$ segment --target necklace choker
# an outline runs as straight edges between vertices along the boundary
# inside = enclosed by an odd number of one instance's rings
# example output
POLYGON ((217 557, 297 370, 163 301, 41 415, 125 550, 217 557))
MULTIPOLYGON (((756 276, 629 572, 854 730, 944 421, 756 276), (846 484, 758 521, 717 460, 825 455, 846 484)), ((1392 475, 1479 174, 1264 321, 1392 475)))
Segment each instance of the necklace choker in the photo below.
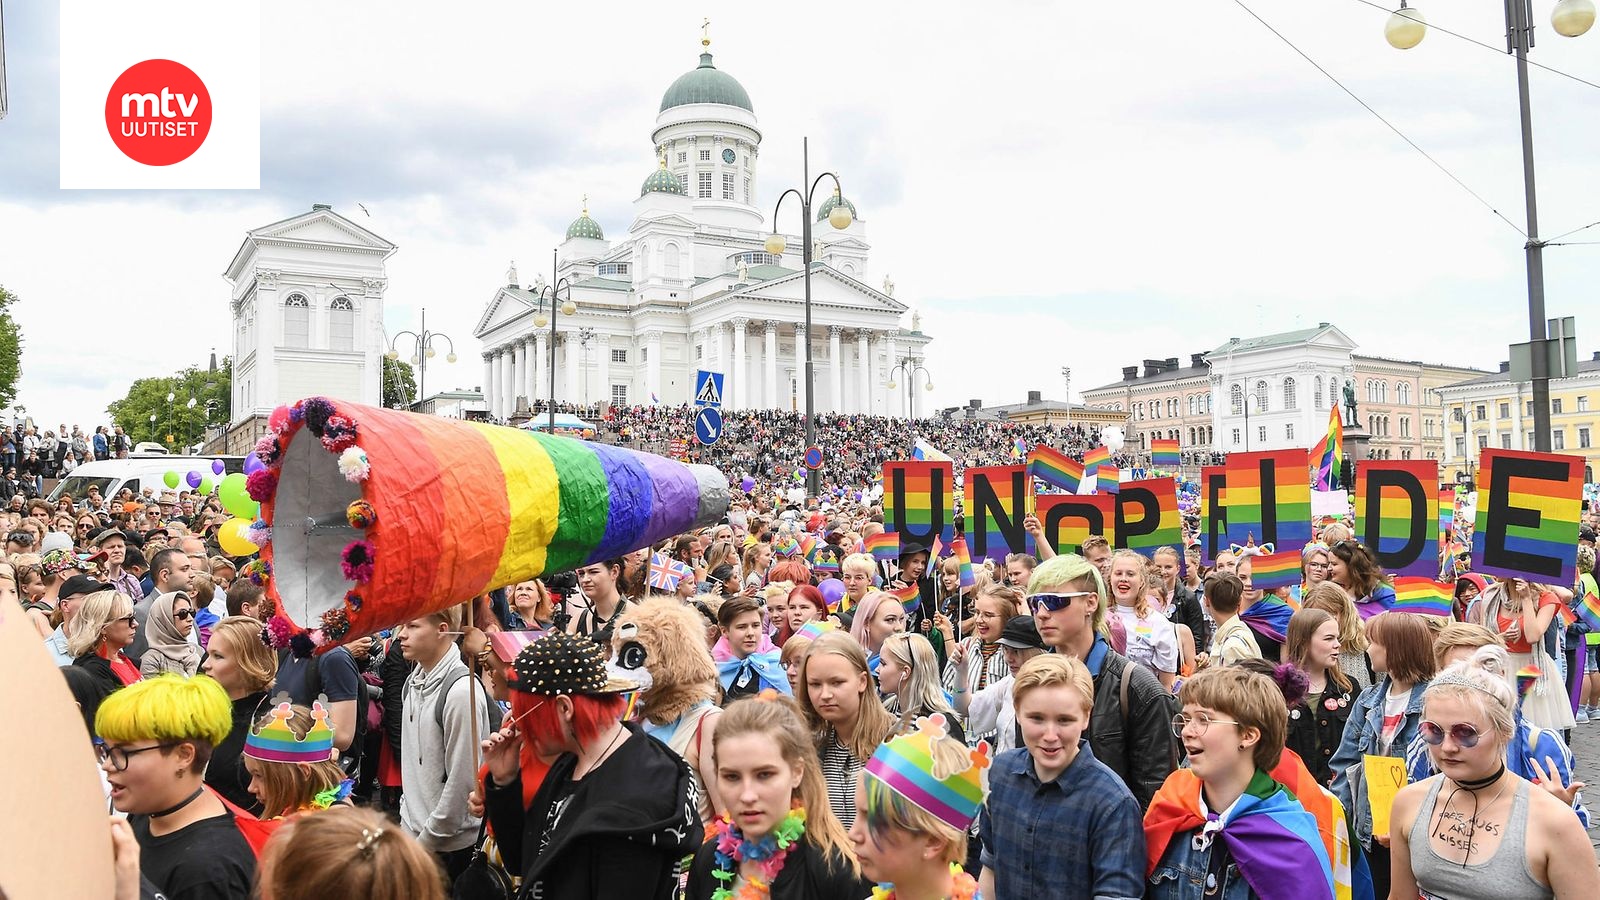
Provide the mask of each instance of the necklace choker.
POLYGON ((153 819, 169 816, 181 810, 189 805, 201 796, 204 791, 203 784, 184 800, 175 805, 163 810, 148 814, 153 819))
POLYGON ((1500 779, 1506 771, 1503 761, 1496 772, 1490 776, 1480 779, 1469 780, 1453 779, 1458 788, 1473 792, 1480 790, 1492 785, 1500 779))

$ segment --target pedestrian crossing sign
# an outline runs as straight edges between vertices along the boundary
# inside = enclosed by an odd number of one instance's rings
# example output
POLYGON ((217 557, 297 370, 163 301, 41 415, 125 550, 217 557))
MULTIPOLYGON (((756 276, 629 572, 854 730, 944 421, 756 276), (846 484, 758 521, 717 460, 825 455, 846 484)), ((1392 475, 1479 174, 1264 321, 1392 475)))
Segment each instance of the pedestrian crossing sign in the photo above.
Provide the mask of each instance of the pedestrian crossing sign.
POLYGON ((724 379, 724 374, 702 370, 697 370, 694 405, 701 406, 720 407, 722 403, 724 379))

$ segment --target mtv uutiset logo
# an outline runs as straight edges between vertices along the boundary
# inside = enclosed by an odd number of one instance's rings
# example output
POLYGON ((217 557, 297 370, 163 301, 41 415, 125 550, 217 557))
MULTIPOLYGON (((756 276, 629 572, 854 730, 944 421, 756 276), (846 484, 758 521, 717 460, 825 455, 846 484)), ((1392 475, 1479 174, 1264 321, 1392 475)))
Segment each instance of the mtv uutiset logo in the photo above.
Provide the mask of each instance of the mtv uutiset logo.
POLYGON ((123 72, 112 85, 105 102, 106 127, 117 147, 132 160, 150 166, 168 166, 190 158, 205 141, 212 125, 212 101, 204 83, 194 71, 180 63, 165 58, 141 61, 123 72))
POLYGON ((211 0, 161 0, 162 15, 152 17, 148 5, 115 0, 61 0, 61 107, 60 186, 64 189, 255 189, 260 179, 260 9, 258 0, 216 3, 211 0))

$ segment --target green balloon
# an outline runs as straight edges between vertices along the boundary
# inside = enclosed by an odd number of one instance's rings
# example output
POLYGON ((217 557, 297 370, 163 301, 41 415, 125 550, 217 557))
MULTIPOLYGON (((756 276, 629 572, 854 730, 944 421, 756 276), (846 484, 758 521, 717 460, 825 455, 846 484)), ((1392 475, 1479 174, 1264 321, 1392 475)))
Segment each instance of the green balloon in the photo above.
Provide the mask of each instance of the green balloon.
POLYGON ((164 474, 163 480, 166 486, 173 489, 177 488, 180 481, 180 476, 178 472, 170 470, 164 474))
POLYGON ((259 503, 249 496, 247 488, 247 477, 241 473, 228 474, 222 481, 218 493, 219 499, 225 510, 237 517, 252 521, 259 509, 259 503))
POLYGON ((209 495, 212 491, 214 486, 211 477, 207 476, 202 476, 198 491, 203 495, 209 495))

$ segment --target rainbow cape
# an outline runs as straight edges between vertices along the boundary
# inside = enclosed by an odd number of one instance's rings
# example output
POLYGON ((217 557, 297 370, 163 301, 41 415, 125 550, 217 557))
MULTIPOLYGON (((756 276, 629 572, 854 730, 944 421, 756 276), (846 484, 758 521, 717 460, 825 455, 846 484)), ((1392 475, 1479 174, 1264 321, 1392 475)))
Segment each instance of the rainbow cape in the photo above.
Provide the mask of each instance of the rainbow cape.
MULTIPOLYGON (((1299 900, 1335 900, 1333 868, 1314 816, 1280 784, 1259 769, 1238 801, 1222 814, 1220 836, 1255 895, 1267 898, 1295 897, 1299 900)), ((1201 802, 1201 781, 1188 768, 1174 771, 1158 791, 1144 817, 1147 847, 1147 874, 1154 871, 1172 840, 1191 840, 1185 832, 1197 831, 1208 823, 1201 802)))
POLYGON ((1395 601, 1390 611, 1446 617, 1450 616, 1455 587, 1453 582, 1440 583, 1423 576, 1395 576, 1393 582, 1395 601))
POLYGON ((1050 447, 1039 445, 1029 452, 1027 458, 1027 467, 1028 475, 1069 493, 1076 493, 1085 475, 1085 468, 1083 464, 1050 447))
POLYGON ((1317 468, 1316 489, 1322 491, 1331 491, 1337 487, 1344 458, 1342 443, 1342 425, 1337 402, 1330 407, 1328 430, 1310 450, 1310 456, 1317 468))
POLYGON ((1153 439, 1150 444, 1151 450, 1151 464, 1153 468, 1161 468, 1176 469, 1181 466, 1181 458, 1178 439, 1153 439))
POLYGON ((898 533, 886 531, 864 539, 861 550, 872 555, 878 562, 895 562, 899 557, 899 547, 900 543, 898 533))
POLYGON ((1289 620, 1296 610, 1289 602, 1275 594, 1268 592, 1262 598, 1240 614, 1240 618, 1257 630, 1279 642, 1286 642, 1286 632, 1289 620))
POLYGON ((961 590, 966 590, 975 587, 976 581, 970 554, 964 537, 954 539, 951 545, 951 549, 959 564, 960 586, 961 590))

